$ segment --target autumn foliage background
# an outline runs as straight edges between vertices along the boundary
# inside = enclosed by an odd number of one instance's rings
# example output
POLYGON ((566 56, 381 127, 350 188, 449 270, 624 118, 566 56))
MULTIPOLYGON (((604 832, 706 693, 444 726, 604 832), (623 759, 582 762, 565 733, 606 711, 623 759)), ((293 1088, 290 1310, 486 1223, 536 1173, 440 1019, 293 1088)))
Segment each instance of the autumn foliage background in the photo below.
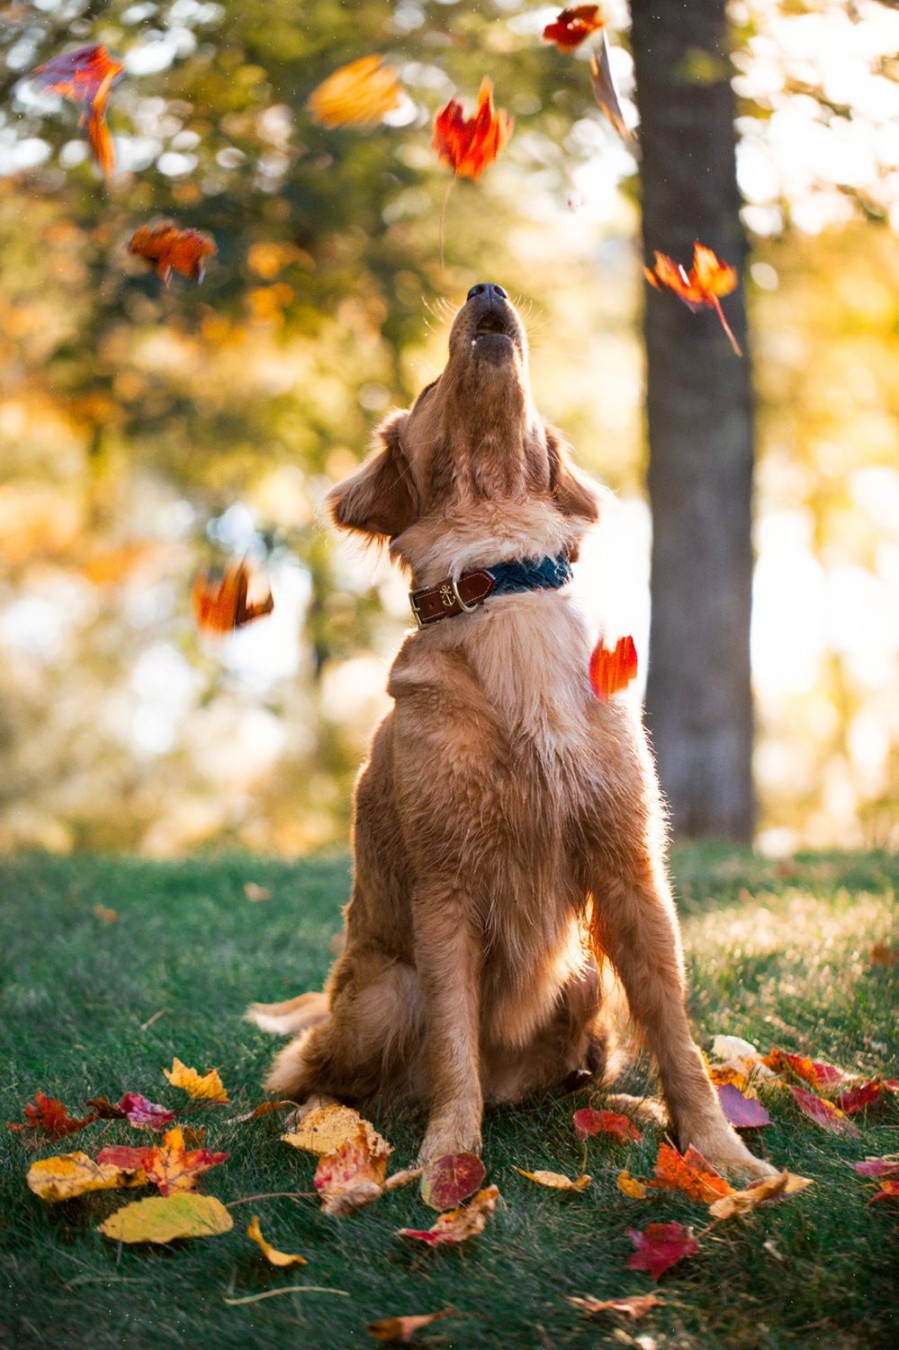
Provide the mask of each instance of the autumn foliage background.
MULTIPOLYGON (((385 566, 331 540, 316 514, 327 487, 357 463, 381 414, 411 398, 440 368, 448 318, 474 281, 499 280, 522 304, 531 331, 536 400, 621 501, 583 576, 588 599, 645 646, 648 606, 640 313, 645 298, 632 155, 594 104, 586 57, 539 41, 556 9, 512 1, 431 2, 134 3, 42 0, 3 8, 0 151, 0 848, 137 850, 160 856, 211 843, 296 854, 345 837, 350 781, 382 698, 385 668, 408 616, 403 585, 385 566), (75 43, 103 42, 126 66, 106 106, 118 170, 101 182, 73 106, 27 79, 28 73, 75 43), (444 266, 437 231, 448 171, 430 148, 432 118, 454 96, 470 111, 485 76, 516 126, 498 161, 477 182, 457 181, 447 204, 444 266), (306 105, 311 92, 339 65, 381 51, 400 75, 407 95, 384 125, 362 129, 317 126, 306 105), (198 638, 189 606, 196 571, 246 554, 270 576, 274 613, 221 642, 198 638), (213 235, 218 249, 201 287, 176 275, 169 287, 127 247, 136 229, 159 218, 213 235)), ((899 145, 897 141, 899 12, 874 0, 740 0, 732 6, 740 179, 752 249, 747 275, 760 435, 753 646, 763 844, 894 844, 899 778, 899 444, 899 250, 899 145)), ((634 125, 626 5, 604 5, 625 114, 634 125)), ((683 81, 719 79, 697 55, 683 81)))

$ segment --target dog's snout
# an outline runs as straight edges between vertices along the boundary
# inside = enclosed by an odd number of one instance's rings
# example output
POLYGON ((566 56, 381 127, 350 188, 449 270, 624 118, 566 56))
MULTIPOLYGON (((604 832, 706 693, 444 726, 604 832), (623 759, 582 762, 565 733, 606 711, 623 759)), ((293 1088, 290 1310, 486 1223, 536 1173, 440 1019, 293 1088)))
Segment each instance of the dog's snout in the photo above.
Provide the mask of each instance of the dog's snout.
POLYGON ((469 291, 467 296, 467 300, 471 300, 475 298, 480 297, 492 302, 494 299, 507 300, 508 296, 506 291, 500 285, 492 283, 480 283, 473 286, 469 291))

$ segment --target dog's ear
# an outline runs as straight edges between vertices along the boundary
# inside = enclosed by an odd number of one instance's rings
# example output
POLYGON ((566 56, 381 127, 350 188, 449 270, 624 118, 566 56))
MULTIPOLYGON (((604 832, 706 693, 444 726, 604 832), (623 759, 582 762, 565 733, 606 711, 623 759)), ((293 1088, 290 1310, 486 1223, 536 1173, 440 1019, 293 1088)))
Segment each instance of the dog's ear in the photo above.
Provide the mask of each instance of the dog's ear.
POLYGON ((566 446, 559 434, 550 427, 546 427, 546 440, 550 471, 550 485, 553 498, 558 508, 566 515, 580 518, 591 524, 599 520, 600 508, 600 493, 573 465, 566 446))
POLYGON ((377 440, 381 447, 355 473, 331 490, 326 500, 333 520, 339 527, 374 537, 394 537, 400 534, 418 518, 418 497, 411 475, 410 467, 401 446, 401 432, 408 418, 408 412, 400 411, 389 415, 378 429, 377 440))

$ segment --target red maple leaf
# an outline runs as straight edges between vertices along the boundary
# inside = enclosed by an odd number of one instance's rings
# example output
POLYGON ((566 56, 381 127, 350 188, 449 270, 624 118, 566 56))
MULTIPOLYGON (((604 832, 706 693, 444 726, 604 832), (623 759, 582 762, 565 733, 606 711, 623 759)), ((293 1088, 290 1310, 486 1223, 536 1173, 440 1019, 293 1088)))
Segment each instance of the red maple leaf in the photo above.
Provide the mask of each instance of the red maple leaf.
POLYGON ((684 1258, 699 1251, 699 1244, 690 1231, 677 1222, 665 1224, 649 1224, 645 1230, 626 1230, 637 1250, 628 1260, 628 1267, 637 1270, 646 1270, 656 1281, 670 1267, 684 1258))
POLYGON ((514 121, 504 109, 494 109, 492 100, 493 88, 491 80, 485 76, 479 90, 476 112, 472 118, 465 119, 462 103, 452 98, 435 118, 432 146, 441 160, 449 165, 457 176, 477 179, 497 157, 511 136, 514 121))
POLYGON ((152 263, 165 285, 169 286, 172 270, 201 283, 205 275, 204 257, 217 254, 217 247, 212 237, 192 229, 178 229, 169 221, 156 226, 144 225, 137 230, 129 242, 128 248, 130 252, 152 263))
POLYGON ((732 1193, 733 1187, 715 1171, 698 1150, 690 1144, 683 1156, 669 1143, 661 1142, 655 1167, 656 1180, 648 1184, 656 1188, 677 1191, 708 1204, 721 1196, 732 1193))
POLYGON ((704 308, 714 308, 735 353, 741 357, 742 351, 722 311, 720 297, 728 295, 737 288, 738 276, 736 269, 719 259, 712 250, 697 241, 694 245, 693 263, 690 272, 665 254, 655 252, 654 268, 644 268, 645 277, 657 290, 670 289, 694 312, 704 308))
POLYGON ((610 1135, 620 1142, 639 1142, 642 1138, 642 1134, 628 1117, 608 1110, 597 1111, 586 1107, 574 1113, 573 1122, 576 1133, 582 1141, 598 1134, 610 1135))
POLYGON ((619 639, 613 650, 604 647, 602 638, 597 644, 590 658, 589 669, 590 683, 597 698, 604 702, 614 693, 624 688, 637 675, 638 663, 636 648, 632 637, 626 636, 619 639))
POLYGON ((69 1116, 67 1109, 61 1101, 50 1097, 39 1090, 35 1093, 34 1102, 26 1104, 24 1108, 25 1121, 20 1123, 8 1122, 8 1129, 17 1132, 31 1130, 40 1131, 50 1138, 60 1138, 79 1131, 99 1118, 98 1114, 93 1112, 83 1119, 75 1120, 69 1116))
POLYGON ((802 1088, 790 1085, 789 1089, 793 1096, 800 1111, 820 1127, 832 1133, 856 1136, 861 1132, 848 1115, 831 1103, 802 1088))
POLYGON ((875 1078, 863 1082, 838 1093, 834 1099, 834 1103, 837 1108, 849 1115, 864 1111, 879 1101, 885 1089, 885 1085, 881 1079, 875 1078))
POLYGON ((544 41, 555 43, 562 50, 570 50, 579 46, 590 34, 603 28, 604 20, 599 16, 599 5, 583 5, 561 10, 555 20, 544 28, 542 35, 544 41))

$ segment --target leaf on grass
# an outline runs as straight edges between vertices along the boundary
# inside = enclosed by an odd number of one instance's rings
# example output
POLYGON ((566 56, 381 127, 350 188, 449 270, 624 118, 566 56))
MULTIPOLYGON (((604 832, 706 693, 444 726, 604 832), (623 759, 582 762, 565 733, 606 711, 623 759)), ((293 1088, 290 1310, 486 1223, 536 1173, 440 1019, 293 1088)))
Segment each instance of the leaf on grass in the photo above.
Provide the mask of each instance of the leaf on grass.
POLYGON ((225 1152, 213 1152, 204 1148, 190 1150, 185 1148, 184 1136, 180 1126, 166 1133, 161 1144, 137 1148, 114 1146, 100 1150, 97 1161, 123 1167, 142 1168, 149 1182, 157 1187, 162 1195, 166 1196, 173 1192, 192 1189, 201 1174, 226 1160, 230 1155, 225 1152))
POLYGON ((817 1090, 830 1088, 845 1080, 846 1074, 842 1069, 824 1062, 814 1061, 809 1057, 789 1053, 775 1047, 763 1058, 762 1063, 776 1074, 798 1077, 817 1090))
POLYGON ((98 903, 93 907, 93 911, 94 916, 104 923, 110 925, 118 921, 119 916, 116 910, 98 903))
POLYGON ((637 1250, 627 1261, 630 1269, 647 1271, 655 1281, 668 1269, 681 1260, 699 1251, 699 1244, 690 1231, 677 1222, 663 1224, 649 1224, 645 1230, 626 1230, 637 1250))
POLYGON ((632 637, 626 636, 619 639, 613 649, 606 648, 601 638, 591 654, 589 665, 589 675, 591 686, 596 697, 605 702, 611 695, 626 687, 636 676, 638 667, 636 648, 632 637))
MULTIPOLYGON (((773 1076, 772 1071, 766 1067, 760 1054, 754 1045, 740 1037, 720 1035, 716 1035, 713 1040, 711 1055, 720 1063, 714 1067, 714 1073, 720 1073, 729 1068, 734 1069, 747 1078, 763 1077, 768 1078, 773 1076)), ((731 1080, 713 1076, 713 1082, 718 1083, 731 1080)), ((743 1090, 740 1082, 735 1084, 743 1090)))
POLYGON ((129 240, 128 251, 152 264, 165 286, 169 285, 173 271, 201 283, 205 275, 205 258, 217 254, 217 246, 210 235, 191 229, 180 229, 168 221, 155 226, 147 225, 141 226, 129 240))
POLYGON ((880 1182, 880 1188, 871 1198, 867 1203, 870 1204, 885 1200, 899 1200, 899 1180, 884 1180, 880 1182))
POLYGON ((656 251, 654 268, 644 268, 645 276, 652 286, 659 290, 670 290, 694 312, 704 308, 714 309, 735 353, 741 357, 742 351, 722 311, 720 297, 728 295, 736 289, 738 282, 737 270, 719 259, 712 250, 695 241, 693 262, 690 272, 666 255, 656 251))
POLYGON ((281 1136, 282 1140, 294 1147, 321 1155, 334 1153, 346 1140, 354 1138, 360 1125, 364 1125, 369 1149, 374 1156, 382 1153, 386 1156, 393 1151, 391 1145, 379 1135, 372 1125, 366 1121, 352 1108, 337 1104, 330 1104, 310 1110, 300 1122, 297 1130, 281 1136))
POLYGON ((245 1123, 253 1119, 260 1118, 276 1110, 291 1109, 296 1109, 296 1101, 284 1099, 282 1100, 269 1100, 261 1103, 249 1111, 228 1119, 225 1123, 229 1125, 236 1125, 245 1123))
POLYGON ((618 1173, 616 1184, 619 1190, 630 1198, 640 1200, 646 1199, 648 1192, 647 1184, 632 1176, 627 1170, 623 1170, 618 1173))
POLYGON ((106 1095, 102 1095, 88 1100, 84 1103, 95 1109, 97 1118, 105 1120, 126 1119, 126 1114, 120 1105, 111 1103, 106 1095))
POLYGON ((813 1184, 812 1180, 785 1171, 776 1176, 768 1178, 742 1191, 733 1191, 710 1204, 709 1211, 713 1218, 721 1220, 750 1213, 760 1204, 773 1201, 778 1201, 786 1196, 800 1191, 813 1184))
POLYGON ((656 1181, 648 1183, 650 1187, 678 1191, 690 1197, 707 1203, 719 1197, 732 1193, 733 1189, 725 1179, 719 1175, 692 1145, 688 1146, 685 1154, 681 1155, 675 1147, 663 1141, 660 1145, 654 1173, 656 1181))
POLYGON ((25 1122, 7 1122, 8 1129, 15 1132, 20 1132, 32 1130, 43 1133, 49 1138, 61 1138, 79 1131, 95 1121, 99 1117, 95 1111, 83 1119, 77 1120, 70 1117, 67 1109, 60 1100, 49 1097, 40 1090, 36 1090, 33 1102, 28 1103, 24 1108, 25 1122))
POLYGON ((361 58, 336 70, 321 83, 309 97, 307 105, 315 121, 328 128, 343 126, 372 126, 382 122, 385 116, 396 109, 402 100, 403 86, 395 71, 385 64, 383 56, 375 54, 361 58))
POLYGON ((851 1163, 851 1167, 863 1176, 872 1178, 899 1179, 899 1155, 888 1155, 880 1158, 869 1158, 863 1161, 851 1163))
POLYGON ((312 1183, 322 1197, 322 1212, 335 1217, 345 1217, 383 1195, 387 1166, 387 1151, 380 1149, 372 1150, 368 1122, 360 1121, 354 1136, 347 1139, 333 1152, 320 1157, 312 1183))
POLYGON ((482 1186, 486 1176, 486 1170, 480 1158, 470 1153, 447 1155, 431 1162, 424 1168, 421 1185, 421 1199, 428 1205, 436 1210, 443 1211, 457 1207, 482 1186))
POLYGON ((421 1241, 433 1247, 460 1243, 482 1232, 488 1219, 494 1212, 500 1193, 498 1187, 493 1185, 478 1192, 468 1206, 440 1214, 435 1223, 429 1230, 414 1230, 405 1228, 397 1230, 397 1234, 421 1241))
POLYGON ((139 1128, 144 1127, 156 1131, 163 1131, 174 1121, 175 1112, 152 1102, 141 1094, 125 1093, 117 1106, 132 1126, 139 1128))
POLYGON ((834 1099, 834 1105, 849 1116, 866 1110, 879 1102, 887 1085, 879 1078, 874 1078, 857 1084, 838 1093, 834 1099))
POLYGON ((582 1297, 566 1296, 566 1301, 586 1315, 591 1316, 604 1313, 622 1314, 636 1320, 643 1317, 655 1306, 661 1306, 665 1303, 657 1294, 652 1292, 645 1294, 628 1296, 609 1300, 598 1300, 591 1296, 582 1297))
POLYGON ((592 1182, 592 1177, 583 1173, 573 1180, 563 1174, 540 1170, 532 1172, 516 1167, 515 1170, 528 1179, 544 1187, 569 1192, 579 1192, 585 1190, 592 1182))
POLYGON ((126 1243, 150 1242, 164 1244, 176 1239, 209 1237, 229 1232, 233 1227, 233 1219, 227 1208, 215 1197, 182 1192, 167 1196, 156 1196, 132 1203, 115 1212, 99 1226, 99 1231, 109 1239, 126 1243))
POLYGON ((605 22, 600 16, 599 5, 583 5, 561 10, 555 20, 544 27, 542 37, 544 41, 554 43, 561 50, 572 50, 579 46, 587 37, 603 28, 605 22))
POLYGON ((288 1254, 276 1249, 262 1236, 258 1216, 253 1215, 246 1229, 247 1236, 257 1243, 271 1264, 278 1267, 286 1267, 296 1264, 302 1265, 307 1264, 306 1258, 297 1254, 288 1254))
POLYGON ((410 1343, 416 1331, 440 1319, 458 1315, 456 1309, 449 1307, 433 1314, 399 1316, 382 1319, 376 1322, 366 1324, 366 1329, 374 1339, 386 1343, 410 1343))
POLYGON ((247 899, 253 902, 257 902, 269 900, 272 894, 271 890, 254 882, 250 881, 243 886, 244 893, 247 899))
POLYGON ((475 115, 468 120, 464 116, 462 103, 452 98, 435 118, 432 147, 440 160, 448 164, 457 176, 477 179, 498 156, 511 136, 514 124, 513 120, 504 109, 494 111, 492 99, 493 87, 491 80, 485 76, 480 86, 475 115))
POLYGON ((261 587, 263 580, 252 573, 245 561, 217 570, 200 569, 194 578, 191 591, 191 605, 196 626, 201 632, 222 635, 244 626, 272 612, 274 608, 274 601, 267 582, 259 592, 259 599, 249 600, 250 587, 261 587))
POLYGON ((583 1141, 598 1134, 608 1135, 623 1143, 631 1141, 638 1142, 642 1140, 642 1134, 629 1117, 607 1110, 596 1111, 590 1108, 585 1108, 575 1112, 573 1116, 573 1124, 578 1137, 583 1141))
POLYGON ((633 137, 625 121, 611 68, 609 53, 609 46, 605 32, 602 32, 598 51, 590 57, 590 72, 595 101, 600 109, 606 116, 615 130, 625 142, 630 142, 633 137))
POLYGON ((733 1083, 717 1084, 716 1089, 721 1107, 728 1122, 738 1129, 760 1128, 772 1124, 769 1112, 757 1099, 747 1097, 733 1083))
POLYGON ((94 1161, 81 1151, 44 1159, 32 1164, 26 1176, 27 1185, 40 1198, 49 1203, 72 1199, 83 1194, 99 1190, 114 1189, 144 1185, 147 1179, 143 1172, 135 1168, 125 1168, 94 1161))
POLYGON ((96 161, 104 176, 109 176, 114 168, 114 150, 112 138, 105 120, 106 109, 112 87, 125 69, 124 65, 114 59, 101 44, 77 49, 54 58, 34 71, 32 78, 44 88, 83 106, 78 125, 86 128, 89 141, 96 161))
POLYGON ((224 1103, 228 1102, 228 1095, 217 1070, 213 1069, 201 1076, 196 1069, 185 1065, 175 1056, 171 1070, 162 1070, 172 1086, 185 1090, 191 1099, 224 1103))
POLYGON ((831 1103, 802 1088, 790 1085, 790 1090, 801 1112, 821 1128, 833 1133, 859 1137, 860 1131, 850 1117, 831 1103))

